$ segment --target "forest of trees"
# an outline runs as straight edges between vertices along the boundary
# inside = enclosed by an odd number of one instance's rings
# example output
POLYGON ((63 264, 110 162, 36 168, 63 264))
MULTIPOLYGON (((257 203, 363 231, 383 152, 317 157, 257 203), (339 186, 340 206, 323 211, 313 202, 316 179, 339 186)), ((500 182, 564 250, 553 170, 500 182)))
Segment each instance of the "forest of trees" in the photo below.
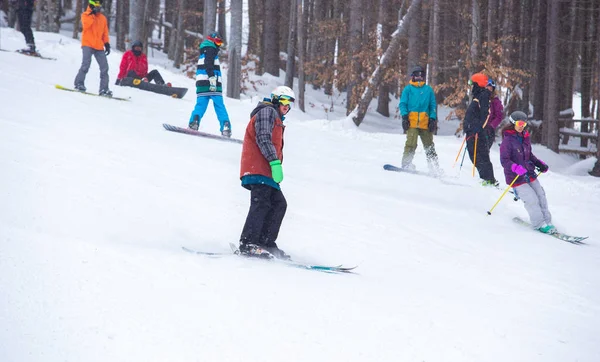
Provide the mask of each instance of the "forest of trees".
MULTIPOLYGON (((390 110, 390 96, 398 96, 408 79, 408 69, 417 64, 427 67, 427 81, 435 89, 438 102, 456 109, 452 115, 461 119, 469 98, 467 80, 474 72, 484 72, 496 81, 502 89, 506 115, 517 109, 528 111, 533 121, 534 139, 558 153, 560 142, 560 128, 569 125, 559 118, 560 112, 573 108, 573 93, 581 93, 581 118, 600 118, 600 1, 595 0, 220 0, 104 0, 105 13, 110 15, 111 31, 117 40, 116 48, 124 51, 131 40, 142 39, 144 43, 166 53, 176 66, 192 75, 200 42, 205 34, 216 29, 229 40, 222 53, 228 74, 227 96, 237 98, 252 85, 247 73, 285 75, 286 85, 291 86, 295 77, 299 108, 304 111, 304 91, 307 86, 333 96, 345 92, 344 106, 359 127, 368 108, 386 116, 394 116, 396 110, 390 110), (242 45, 243 34, 249 40, 242 45)), ((36 24, 38 30, 58 31, 62 23, 79 23, 79 18, 64 14, 80 14, 82 3, 78 0, 37 0, 38 14, 36 24)), ((581 123, 581 132, 597 132, 599 123, 581 123)), ((2 9, 8 11, 7 0, 3 1, 2 9)), ((599 163, 595 169, 600 177, 599 163)))

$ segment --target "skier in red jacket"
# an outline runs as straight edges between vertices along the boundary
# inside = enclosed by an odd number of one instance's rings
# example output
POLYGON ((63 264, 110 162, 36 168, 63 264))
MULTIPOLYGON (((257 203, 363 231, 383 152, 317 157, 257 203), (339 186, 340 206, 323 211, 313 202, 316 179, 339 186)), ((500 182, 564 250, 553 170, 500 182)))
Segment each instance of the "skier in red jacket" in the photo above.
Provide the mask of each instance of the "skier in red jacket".
POLYGON ((156 69, 151 71, 148 74, 148 64, 146 55, 142 53, 143 43, 139 40, 137 40, 132 43, 132 49, 125 52, 123 55, 120 65, 120 70, 116 81, 116 85, 120 85, 122 79, 126 77, 136 78, 148 82, 153 81, 159 85, 164 85, 165 83, 161 75, 156 69))

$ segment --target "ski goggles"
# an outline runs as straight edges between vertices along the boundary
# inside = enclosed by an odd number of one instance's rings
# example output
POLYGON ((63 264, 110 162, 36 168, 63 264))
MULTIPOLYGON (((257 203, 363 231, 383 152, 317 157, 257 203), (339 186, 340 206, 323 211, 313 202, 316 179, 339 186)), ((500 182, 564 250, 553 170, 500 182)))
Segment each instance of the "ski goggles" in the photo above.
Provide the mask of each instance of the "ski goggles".
POLYGON ((417 72, 413 72, 411 76, 417 78, 424 78, 425 76, 425 72, 423 71, 415 71, 417 72))
POLYGON ((282 96, 279 96, 279 104, 284 105, 292 106, 295 100, 294 98, 289 96, 284 95, 280 95, 282 96))
POLYGON ((525 127, 527 124, 527 122, 522 120, 519 120, 515 121, 515 126, 518 127, 525 127))
POLYGON ((103 4, 101 4, 101 0, 89 0, 89 4, 95 7, 99 7, 103 4))

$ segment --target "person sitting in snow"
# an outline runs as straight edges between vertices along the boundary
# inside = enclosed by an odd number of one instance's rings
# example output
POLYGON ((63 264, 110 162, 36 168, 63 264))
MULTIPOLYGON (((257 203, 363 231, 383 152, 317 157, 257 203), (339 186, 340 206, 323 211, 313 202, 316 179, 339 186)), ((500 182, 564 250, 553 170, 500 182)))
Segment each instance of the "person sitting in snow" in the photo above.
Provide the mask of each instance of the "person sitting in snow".
POLYGON ((514 194, 522 200, 529 215, 531 225, 537 230, 544 233, 553 233, 557 230, 552 224, 552 217, 549 210, 545 192, 537 178, 536 169, 544 173, 548 171, 549 167, 532 153, 531 143, 529 133, 523 129, 527 126, 527 115, 521 111, 514 111, 509 118, 511 123, 502 130, 503 139, 500 148, 500 158, 507 184, 512 184, 514 194))
MULTIPOLYGON (((155 69, 149 72, 148 71, 148 65, 147 56, 143 52, 143 43, 139 40, 137 40, 132 43, 132 48, 124 53, 121 60, 119 73, 115 84, 120 85, 123 78, 128 77, 139 79, 146 82, 154 81, 157 85, 165 85, 165 82, 159 72, 155 69)), ((166 85, 170 86, 170 83, 166 85)))

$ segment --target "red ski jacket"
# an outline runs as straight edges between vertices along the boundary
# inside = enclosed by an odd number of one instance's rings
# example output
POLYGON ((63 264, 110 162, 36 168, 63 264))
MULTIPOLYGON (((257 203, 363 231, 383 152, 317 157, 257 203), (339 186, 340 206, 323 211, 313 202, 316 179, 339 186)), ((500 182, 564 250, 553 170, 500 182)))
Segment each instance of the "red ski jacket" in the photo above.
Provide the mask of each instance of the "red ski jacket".
POLYGON ((141 78, 147 77, 148 71, 148 67, 147 56, 143 53, 139 56, 135 55, 132 50, 127 50, 123 55, 120 65, 120 70, 117 79, 122 79, 127 76, 128 72, 133 71, 141 78))

